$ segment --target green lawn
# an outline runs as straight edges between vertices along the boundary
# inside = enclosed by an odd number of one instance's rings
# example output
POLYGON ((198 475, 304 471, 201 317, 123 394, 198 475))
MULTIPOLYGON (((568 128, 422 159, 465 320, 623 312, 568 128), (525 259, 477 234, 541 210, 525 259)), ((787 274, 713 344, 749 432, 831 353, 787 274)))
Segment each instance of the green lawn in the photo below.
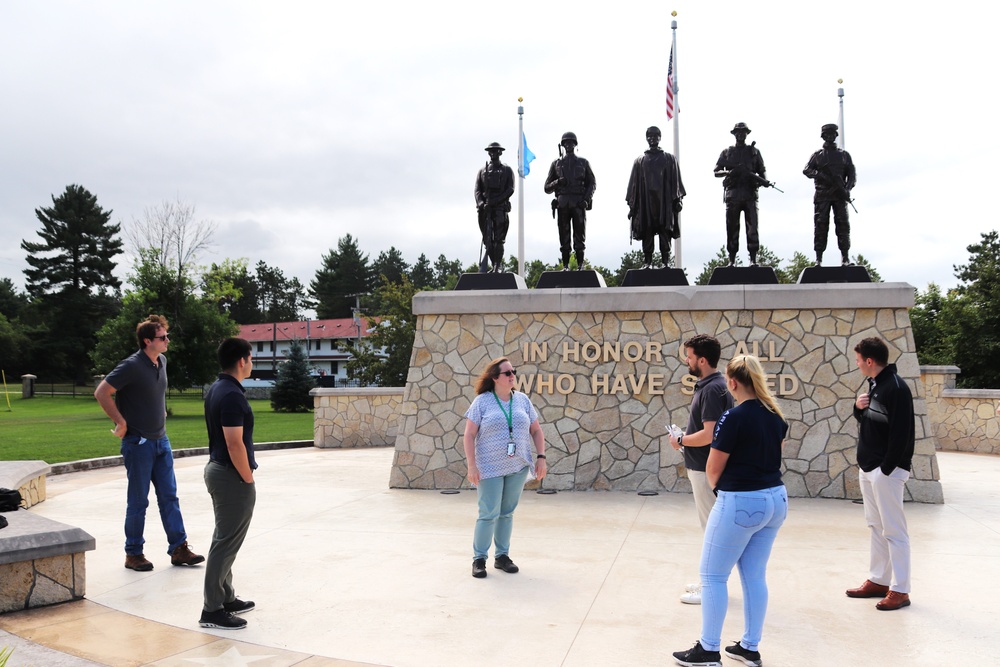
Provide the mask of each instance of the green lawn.
MULTIPOLYGON (((120 454, 120 441, 111 434, 111 423, 92 396, 80 397, 38 397, 27 399, 10 397, 10 411, 0 391, 0 460, 43 460, 50 464, 120 454)), ((168 398, 167 432, 172 448, 179 449, 208 446, 201 391, 193 391, 182 394, 172 393, 168 398)), ((267 400, 250 401, 255 414, 254 441, 263 442, 313 439, 313 413, 275 413, 267 400)))

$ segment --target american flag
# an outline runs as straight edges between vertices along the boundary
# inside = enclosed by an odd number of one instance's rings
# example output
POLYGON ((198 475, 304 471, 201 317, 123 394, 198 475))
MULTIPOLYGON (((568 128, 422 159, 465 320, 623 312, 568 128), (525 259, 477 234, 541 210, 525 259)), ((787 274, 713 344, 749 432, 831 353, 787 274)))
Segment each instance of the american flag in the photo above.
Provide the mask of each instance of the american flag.
POLYGON ((674 67, 674 53, 673 46, 671 46, 670 57, 668 68, 666 91, 666 112, 668 120, 673 118, 675 110, 674 105, 674 81, 673 77, 674 67))

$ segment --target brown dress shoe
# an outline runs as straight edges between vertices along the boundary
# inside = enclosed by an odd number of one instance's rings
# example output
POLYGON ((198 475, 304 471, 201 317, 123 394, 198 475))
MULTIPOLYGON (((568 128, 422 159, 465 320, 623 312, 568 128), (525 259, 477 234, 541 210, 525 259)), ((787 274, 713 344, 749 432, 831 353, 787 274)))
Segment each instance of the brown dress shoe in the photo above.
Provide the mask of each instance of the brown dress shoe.
POLYGON ((133 555, 127 553, 125 561, 125 568, 137 571, 149 571, 153 569, 153 564, 146 559, 143 554, 133 555))
POLYGON ((876 604, 876 609, 884 611, 895 610, 908 606, 911 604, 908 594, 893 591, 889 591, 887 595, 881 601, 876 604))
POLYGON ((187 565, 195 565, 205 561, 205 556, 194 554, 190 549, 186 540, 171 553, 171 563, 176 566, 187 565))
POLYGON ((846 596, 853 598, 866 598, 883 597, 890 593, 889 587, 885 585, 879 585, 867 579, 860 587, 846 590, 846 596))

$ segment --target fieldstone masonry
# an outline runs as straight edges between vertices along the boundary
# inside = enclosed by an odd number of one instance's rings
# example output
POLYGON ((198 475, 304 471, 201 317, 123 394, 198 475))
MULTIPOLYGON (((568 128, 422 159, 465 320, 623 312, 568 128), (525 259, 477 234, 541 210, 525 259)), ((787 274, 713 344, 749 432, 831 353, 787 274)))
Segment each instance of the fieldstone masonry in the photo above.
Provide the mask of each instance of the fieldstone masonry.
POLYGON ((541 486, 559 490, 626 490, 691 491, 681 457, 663 438, 670 423, 686 426, 693 382, 682 359, 682 341, 700 332, 715 335, 723 345, 723 364, 737 353, 759 355, 792 428, 784 446, 784 480, 790 495, 802 497, 860 498, 854 460, 857 430, 852 404, 863 380, 855 365, 853 347, 861 338, 879 335, 890 345, 890 356, 915 395, 917 443, 907 497, 920 502, 943 503, 931 432, 907 309, 913 304, 914 289, 906 284, 846 285, 719 286, 668 288, 623 288, 420 293, 413 298, 417 327, 390 484, 394 488, 449 489, 467 485, 462 439, 465 411, 474 397, 473 381, 492 357, 509 356, 517 369, 520 386, 538 409, 546 439, 549 473, 541 486))
POLYGON ((1000 454, 1000 422, 995 413, 1000 397, 1000 390, 976 389, 955 389, 956 380, 961 371, 957 366, 922 366, 920 369, 927 397, 928 407, 939 449, 944 450, 962 451, 993 455, 1000 454))
POLYGON ((394 444, 397 436, 400 408, 403 392, 401 388, 317 388, 309 392, 314 398, 314 445, 319 448, 389 446, 394 444))

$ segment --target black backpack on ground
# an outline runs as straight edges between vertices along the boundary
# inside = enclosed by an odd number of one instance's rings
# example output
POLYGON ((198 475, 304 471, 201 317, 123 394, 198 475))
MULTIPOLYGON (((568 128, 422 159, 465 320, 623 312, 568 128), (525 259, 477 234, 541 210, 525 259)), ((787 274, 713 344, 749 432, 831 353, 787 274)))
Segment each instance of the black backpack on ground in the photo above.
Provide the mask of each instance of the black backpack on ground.
POLYGON ((0 512, 16 511, 21 507, 22 501, 22 496, 18 490, 0 488, 0 512))

